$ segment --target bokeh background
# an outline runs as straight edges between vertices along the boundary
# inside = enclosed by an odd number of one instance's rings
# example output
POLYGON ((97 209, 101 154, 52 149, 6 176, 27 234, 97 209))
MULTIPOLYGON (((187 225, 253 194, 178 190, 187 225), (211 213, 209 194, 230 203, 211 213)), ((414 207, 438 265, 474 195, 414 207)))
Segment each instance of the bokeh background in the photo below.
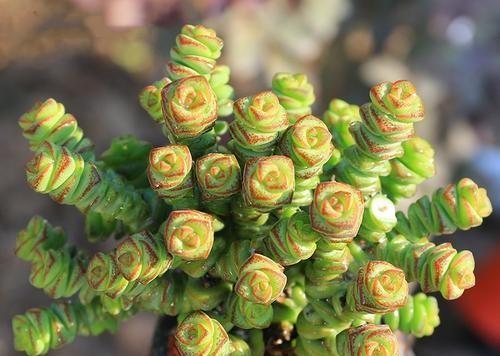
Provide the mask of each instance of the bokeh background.
MULTIPOLYGON (((140 89, 162 76, 169 49, 183 23, 201 23, 216 29, 225 42, 222 61, 232 67, 232 82, 239 97, 270 87, 271 76, 278 71, 305 72, 316 87, 317 100, 314 111, 319 117, 333 96, 358 104, 367 101, 368 88, 382 80, 410 79, 414 82, 426 105, 426 120, 417 127, 418 133, 436 146, 438 174, 422 186, 421 193, 428 193, 451 180, 468 175, 487 188, 497 212, 480 228, 439 240, 452 241, 456 248, 472 250, 476 258, 478 277, 476 293, 462 301, 441 303, 442 325, 433 336, 415 341, 414 352, 418 355, 499 355, 500 342, 500 266, 497 261, 500 253, 500 35, 500 2, 496 0, 148 0, 0 0, 0 227, 0 355, 13 355, 10 318, 30 307, 49 305, 49 299, 28 284, 28 265, 16 259, 13 252, 16 234, 33 214, 40 214, 65 228, 73 241, 91 252, 104 246, 90 246, 83 237, 83 219, 73 208, 60 206, 29 189, 25 181, 23 166, 31 155, 17 125, 17 118, 37 101, 51 96, 64 103, 96 145, 97 152, 103 152, 112 137, 132 133, 159 146, 165 141, 158 128, 138 104, 137 95, 140 89)), ((153 315, 141 314, 126 322, 116 335, 77 339, 75 343, 51 354, 56 355, 147 355, 155 323, 153 315)))

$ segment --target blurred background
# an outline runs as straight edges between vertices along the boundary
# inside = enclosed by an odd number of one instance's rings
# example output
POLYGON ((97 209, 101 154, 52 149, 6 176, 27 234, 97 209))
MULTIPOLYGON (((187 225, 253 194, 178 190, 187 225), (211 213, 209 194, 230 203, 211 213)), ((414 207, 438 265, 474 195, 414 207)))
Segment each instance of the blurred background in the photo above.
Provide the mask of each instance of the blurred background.
MULTIPOLYGON (((23 166, 31 154, 17 124, 17 118, 37 101, 52 97, 64 103, 68 111, 75 115, 86 133, 96 144, 97 152, 102 152, 114 136, 131 133, 158 146, 165 142, 161 132, 138 104, 137 94, 145 86, 163 76, 169 49, 183 23, 200 23, 213 27, 225 42, 222 61, 232 67, 231 81, 239 97, 270 87, 271 76, 278 71, 305 72, 316 87, 315 115, 320 116, 331 98, 339 97, 359 105, 368 100, 368 89, 378 81, 404 79, 413 80, 426 106, 426 120, 418 125, 417 132, 435 145, 438 171, 437 176, 424 184, 420 193, 427 193, 465 174, 487 188, 496 210, 481 228, 438 240, 452 242, 457 249, 471 249, 476 257, 477 286, 458 301, 441 303, 442 325, 433 336, 416 341, 414 350, 417 355, 499 355, 500 344, 500 267, 497 256, 500 252, 500 104, 500 1, 493 0, 223 0, 0 0, 0 191, 2 199, 0 210, 0 355, 14 355, 9 319, 30 307, 49 305, 49 299, 28 284, 28 264, 16 259, 13 252, 16 234, 33 214, 41 214, 53 223, 64 227, 72 240, 90 251, 104 247, 88 245, 83 237, 83 219, 74 208, 59 206, 46 197, 35 193, 25 183, 23 166)), ((155 323, 155 316, 141 314, 126 322, 117 334, 91 338, 78 338, 76 342, 51 354, 56 355, 147 355, 155 323)))

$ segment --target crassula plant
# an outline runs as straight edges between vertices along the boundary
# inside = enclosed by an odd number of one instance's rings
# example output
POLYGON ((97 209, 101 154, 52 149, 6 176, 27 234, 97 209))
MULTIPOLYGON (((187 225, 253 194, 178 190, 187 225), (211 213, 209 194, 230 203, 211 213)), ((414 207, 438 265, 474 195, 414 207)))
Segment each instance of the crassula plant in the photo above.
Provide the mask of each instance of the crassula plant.
POLYGON ((446 299, 455 299, 474 285, 474 258, 470 251, 458 251, 449 243, 432 242, 434 237, 478 226, 492 211, 486 192, 467 177, 436 191, 432 196, 415 200, 406 213, 396 208, 398 201, 415 196, 416 186, 434 174, 434 151, 428 142, 415 135, 415 124, 424 119, 424 107, 412 83, 405 80, 377 84, 370 90, 368 102, 359 107, 334 98, 321 119, 310 110, 316 95, 304 74, 277 73, 269 90, 234 100, 229 68, 217 63, 224 43, 211 28, 186 25, 177 37, 166 70, 166 77, 145 88, 139 95, 139 102, 169 141, 159 148, 131 136, 115 139, 104 153, 96 155, 91 140, 85 137, 74 116, 53 98, 36 105, 21 117, 19 124, 35 156, 25 165, 28 184, 37 192, 49 195, 55 202, 75 206, 85 217, 85 233, 92 243, 115 237, 116 248, 90 255, 68 242, 65 232, 37 215, 17 237, 16 256, 32 264, 29 282, 58 301, 48 307, 31 309, 12 320, 15 349, 39 356, 73 341, 77 335, 95 335, 117 329, 119 322, 142 310, 177 318, 177 327, 168 334, 169 355, 260 355, 267 354, 328 355, 395 355, 399 353, 395 330, 421 337, 432 334, 439 323, 437 300, 427 293, 439 293, 446 299), (422 291, 412 296, 409 283, 415 283, 422 291))

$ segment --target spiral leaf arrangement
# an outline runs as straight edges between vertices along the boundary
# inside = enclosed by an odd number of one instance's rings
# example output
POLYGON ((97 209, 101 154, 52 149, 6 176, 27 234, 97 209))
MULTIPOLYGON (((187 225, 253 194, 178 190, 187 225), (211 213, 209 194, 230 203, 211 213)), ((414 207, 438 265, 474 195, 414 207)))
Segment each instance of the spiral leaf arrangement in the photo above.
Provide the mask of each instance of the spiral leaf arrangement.
POLYGON ((434 297, 425 295, 424 293, 419 293, 414 296, 409 296, 407 304, 401 308, 390 313, 384 314, 381 318, 382 322, 387 325, 393 330, 400 330, 406 333, 419 337, 432 335, 433 331, 440 324, 438 303, 434 297))
POLYGON ((439 291, 444 298, 451 300, 460 297, 466 289, 473 287, 475 283, 475 278, 473 273, 475 264, 473 256, 471 252, 466 250, 459 252, 449 243, 445 243, 438 245, 428 242, 412 243, 401 235, 391 239, 387 244, 378 245, 378 256, 403 269, 409 281, 418 281, 422 290, 427 293, 439 291))
POLYGON ((402 199, 411 197, 415 195, 417 185, 430 178, 435 175, 434 155, 434 151, 430 143, 420 137, 414 137, 402 143, 402 147, 404 152, 401 157, 395 158, 390 161, 391 167, 391 171, 389 175, 381 178, 381 182, 383 189, 393 201, 397 202, 402 199))
POLYGON ((481 225, 483 219, 491 214, 492 210, 492 206, 485 189, 478 187, 471 179, 465 178, 454 184, 450 184, 434 192, 430 200, 426 195, 410 205, 407 216, 401 212, 397 213, 397 224, 394 230, 398 233, 403 235, 413 242, 423 238, 427 238, 431 235, 437 235, 450 234, 456 231, 456 229, 465 230, 481 225))
POLYGON ((230 124, 230 131, 232 139, 228 145, 240 160, 245 161, 252 157, 265 156, 272 154, 274 146, 278 139, 280 133, 288 127, 289 123, 285 109, 280 105, 278 97, 271 92, 263 92, 251 97, 246 97, 235 101, 234 106, 234 112, 235 118, 230 124))
POLYGON ((399 355, 399 346, 396 337, 386 325, 364 325, 358 327, 350 328, 342 332, 337 339, 337 348, 340 354, 353 356, 386 355, 399 355))
POLYGON ((121 184, 108 179, 95 164, 84 159, 81 155, 71 152, 66 148, 45 141, 33 159, 27 163, 26 168, 27 179, 32 188, 38 192, 50 195, 52 199, 61 204, 75 205, 79 209, 83 211, 95 211, 105 216, 123 221, 134 230, 142 228, 147 219, 148 207, 142 198, 137 192, 128 189, 121 184))
POLYGON ((24 314, 15 316, 12 323, 14 332, 14 343, 16 350, 23 351, 28 355, 33 356, 46 354, 51 349, 57 349, 73 341, 78 334, 85 335, 98 335, 106 331, 113 332, 117 329, 119 318, 115 317, 103 312, 96 303, 85 305, 74 303, 68 303, 60 302, 51 305, 49 308, 34 308, 30 309, 24 314))
POLYGON ((414 131, 413 123, 421 121, 424 115, 422 103, 412 83, 408 81, 398 81, 393 83, 385 82, 377 85, 371 89, 370 94, 371 103, 362 105, 360 111, 362 122, 354 121, 349 128, 355 143, 343 151, 344 157, 336 167, 335 172, 341 180, 349 183, 362 191, 365 196, 381 191, 380 177, 388 174, 390 170, 389 160, 399 157, 404 154, 401 143, 413 137, 414 131))
POLYGON ((334 148, 331 142, 332 137, 325 124, 320 120, 311 115, 308 115, 301 118, 292 126, 286 131, 280 143, 279 148, 282 153, 291 158, 295 168, 295 189, 292 204, 300 206, 307 206, 311 204, 312 200, 312 192, 320 181, 319 177, 322 172, 322 167, 330 158, 334 148))
POLYGON ((22 128, 24 137, 28 140, 30 147, 33 151, 37 151, 46 140, 58 145, 67 147, 71 151, 81 154, 88 158, 93 157, 93 144, 88 138, 84 137, 83 130, 80 128, 76 119, 73 115, 66 113, 64 105, 52 99, 49 99, 44 102, 36 104, 33 108, 22 116, 19 120, 19 124, 22 128))
POLYGON ((293 124, 300 118, 311 113, 311 107, 315 100, 314 89, 312 85, 308 81, 307 76, 301 73, 292 74, 290 73, 277 73, 272 80, 272 90, 279 99, 280 104, 284 107, 286 111, 291 124, 293 124))
POLYGON ((455 299, 474 284, 474 259, 470 251, 458 251, 448 243, 435 245, 430 237, 479 226, 492 210, 486 192, 467 177, 411 204, 407 214, 396 210, 397 201, 415 195, 416 186, 434 174, 434 150, 424 139, 414 136, 414 124, 423 119, 423 105, 410 81, 383 82, 370 90, 370 102, 359 107, 334 98, 320 121, 313 114, 314 90, 304 74, 279 73, 272 80, 272 90, 233 100, 229 67, 218 64, 223 42, 211 28, 185 25, 177 38, 167 66, 167 77, 145 88, 138 97, 141 105, 158 124, 169 142, 157 147, 131 136, 119 137, 98 157, 73 116, 52 99, 35 106, 19 120, 35 156, 26 166, 27 181, 35 191, 49 195, 56 202, 74 206, 85 214, 85 231, 92 242, 112 236, 120 239, 112 250, 88 257, 75 246, 67 246, 64 231, 35 216, 16 239, 16 255, 32 264, 30 283, 55 298, 72 298, 43 309, 31 309, 13 319, 15 349, 37 356, 73 341, 77 334, 92 335, 115 330, 119 321, 141 310, 177 318, 177 330, 171 333, 168 353, 187 355, 255 355, 291 353, 299 355, 397 355, 399 349, 391 329, 421 337, 430 335, 439 323, 437 300, 422 293, 409 295, 408 282, 418 282, 424 293, 440 292, 445 299, 455 299), (234 119, 230 122, 216 119, 234 113, 234 119), (229 130, 230 142, 222 137, 229 130))

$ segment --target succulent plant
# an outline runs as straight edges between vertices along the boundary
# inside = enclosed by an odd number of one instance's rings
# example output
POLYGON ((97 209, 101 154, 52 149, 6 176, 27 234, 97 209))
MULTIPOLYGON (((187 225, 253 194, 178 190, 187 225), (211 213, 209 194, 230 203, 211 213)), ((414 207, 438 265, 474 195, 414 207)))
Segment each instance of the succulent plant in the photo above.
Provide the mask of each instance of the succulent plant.
POLYGON ((423 104, 410 81, 383 82, 370 90, 370 102, 359 107, 335 98, 321 120, 312 115, 314 91, 304 74, 279 73, 272 80, 272 90, 233 100, 234 90, 229 84, 231 69, 218 63, 223 43, 214 30, 201 26, 185 25, 176 39, 165 76, 139 94, 139 102, 169 140, 159 148, 132 136, 118 137, 101 156, 95 154, 91 140, 85 137, 75 118, 53 99, 38 104, 20 118, 20 125, 35 155, 26 166, 27 181, 35 191, 49 195, 56 202, 75 206, 85 217, 85 233, 92 243, 114 236, 118 240, 112 249, 90 255, 68 243, 64 231, 36 215, 17 236, 15 254, 31 264, 30 283, 54 298, 65 298, 47 308, 31 309, 13 318, 14 347, 33 356, 45 354, 74 340, 77 335, 93 335, 116 330, 119 321, 144 311, 177 318, 177 329, 171 333, 170 352, 183 355, 259 355, 292 352, 298 355, 396 355, 399 349, 393 330, 421 337, 431 335, 439 323, 437 299, 422 293, 411 296, 407 282, 417 282, 424 293, 440 292, 445 299, 456 299, 475 284, 474 259, 470 251, 458 251, 449 243, 436 244, 429 241, 435 236, 479 226, 492 210, 486 191, 467 177, 438 190, 430 197, 421 197, 404 214, 395 204, 416 194, 416 186, 434 174, 434 151, 428 142, 414 135, 414 124, 423 119, 423 104), (228 130, 231 137, 226 146, 222 137, 228 130), (233 121, 223 121, 233 113, 233 121))

